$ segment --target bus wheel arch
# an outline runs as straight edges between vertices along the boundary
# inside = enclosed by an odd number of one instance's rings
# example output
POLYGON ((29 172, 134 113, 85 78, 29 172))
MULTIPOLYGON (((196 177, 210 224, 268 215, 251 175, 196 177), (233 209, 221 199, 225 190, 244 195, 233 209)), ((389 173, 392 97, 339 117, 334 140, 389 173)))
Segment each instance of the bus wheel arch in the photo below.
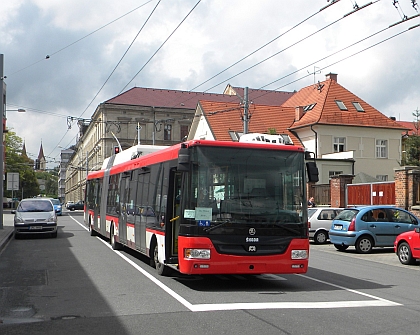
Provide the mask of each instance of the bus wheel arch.
POLYGON ((158 275, 163 276, 167 276, 169 273, 169 268, 164 264, 159 261, 159 246, 157 242, 157 240, 155 244, 154 243, 153 254, 153 262, 158 275))

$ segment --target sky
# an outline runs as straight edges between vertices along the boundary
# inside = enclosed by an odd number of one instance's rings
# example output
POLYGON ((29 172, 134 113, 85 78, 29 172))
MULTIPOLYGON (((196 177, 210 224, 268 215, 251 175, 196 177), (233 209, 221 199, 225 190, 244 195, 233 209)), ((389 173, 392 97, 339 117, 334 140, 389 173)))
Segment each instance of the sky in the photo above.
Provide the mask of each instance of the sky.
POLYGON ((61 150, 75 144, 78 131, 77 118, 89 119, 99 104, 133 87, 144 87, 203 92, 222 93, 228 83, 234 86, 277 90, 290 92, 324 80, 327 73, 338 73, 338 83, 386 115, 402 121, 415 121, 413 114, 420 109, 420 26, 419 7, 416 0, 342 0, 338 1, 330 0, 177 0, 126 0, 122 1, 100 0, 1 0, 0 12, 0 54, 4 55, 4 80, 7 86, 7 127, 24 140, 29 158, 36 159, 41 143, 50 168, 59 164, 61 150), (25 109, 26 113, 18 113, 16 109, 25 109))

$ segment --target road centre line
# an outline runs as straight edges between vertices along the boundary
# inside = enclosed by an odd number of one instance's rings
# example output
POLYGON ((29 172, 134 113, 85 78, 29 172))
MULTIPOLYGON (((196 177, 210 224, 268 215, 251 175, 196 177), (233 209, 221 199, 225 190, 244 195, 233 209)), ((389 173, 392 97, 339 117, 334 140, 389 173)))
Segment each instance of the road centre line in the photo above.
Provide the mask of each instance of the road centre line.
MULTIPOLYGON (((366 307, 380 307, 403 306, 401 304, 385 299, 338 285, 303 275, 297 275, 304 278, 347 291, 348 292, 368 297, 373 300, 349 301, 343 301, 303 302, 276 302, 254 303, 237 303, 215 304, 193 304, 189 302, 184 298, 157 279, 119 251, 113 250, 109 243, 98 237, 98 239, 138 271, 150 280, 192 312, 214 311, 231 310, 251 310, 274 309, 309 309, 345 308, 366 307)), ((85 226, 71 216, 74 221, 87 230, 85 226)))

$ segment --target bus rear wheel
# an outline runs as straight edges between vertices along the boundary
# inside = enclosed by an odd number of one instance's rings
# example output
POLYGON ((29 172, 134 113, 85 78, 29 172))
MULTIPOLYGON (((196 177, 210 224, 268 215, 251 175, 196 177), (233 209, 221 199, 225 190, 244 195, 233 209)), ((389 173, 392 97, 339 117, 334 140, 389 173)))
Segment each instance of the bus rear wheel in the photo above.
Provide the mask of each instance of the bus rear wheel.
POLYGON ((159 275, 163 276, 167 276, 169 272, 169 269, 163 264, 159 262, 159 255, 157 242, 154 247, 153 257, 153 261, 155 265, 156 270, 158 274, 159 275))
POLYGON ((110 236, 110 243, 113 250, 119 250, 120 248, 120 244, 117 242, 116 241, 114 231, 114 226, 111 227, 110 236))

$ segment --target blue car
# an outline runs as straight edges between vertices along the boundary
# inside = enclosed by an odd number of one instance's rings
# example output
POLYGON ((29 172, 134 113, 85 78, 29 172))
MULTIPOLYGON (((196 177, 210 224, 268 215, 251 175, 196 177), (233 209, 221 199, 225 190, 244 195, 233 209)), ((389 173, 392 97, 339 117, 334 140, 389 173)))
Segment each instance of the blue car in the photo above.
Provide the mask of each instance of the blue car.
POLYGON ((59 200, 57 199, 50 199, 53 204, 54 209, 57 215, 60 216, 62 215, 62 206, 59 200))
POLYGON ((403 209, 390 206, 365 206, 363 207, 347 208, 340 212, 332 222, 329 232, 330 241, 338 250, 342 251, 346 250, 349 246, 355 246, 357 253, 370 253, 373 247, 393 247, 396 237, 400 234, 420 226, 420 220, 415 216, 409 212, 403 209))

